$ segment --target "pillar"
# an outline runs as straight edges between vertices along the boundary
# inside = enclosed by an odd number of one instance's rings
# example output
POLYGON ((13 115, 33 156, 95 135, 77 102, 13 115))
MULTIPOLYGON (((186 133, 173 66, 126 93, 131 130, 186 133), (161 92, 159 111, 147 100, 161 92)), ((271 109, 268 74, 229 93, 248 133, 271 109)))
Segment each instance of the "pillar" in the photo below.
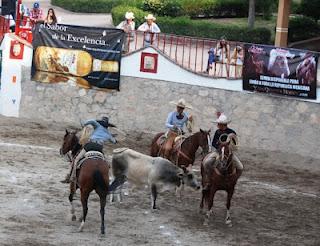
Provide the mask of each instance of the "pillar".
POLYGON ((290 10, 291 0, 279 0, 278 11, 277 24, 276 31, 275 46, 282 47, 287 47, 288 39, 288 29, 290 10))

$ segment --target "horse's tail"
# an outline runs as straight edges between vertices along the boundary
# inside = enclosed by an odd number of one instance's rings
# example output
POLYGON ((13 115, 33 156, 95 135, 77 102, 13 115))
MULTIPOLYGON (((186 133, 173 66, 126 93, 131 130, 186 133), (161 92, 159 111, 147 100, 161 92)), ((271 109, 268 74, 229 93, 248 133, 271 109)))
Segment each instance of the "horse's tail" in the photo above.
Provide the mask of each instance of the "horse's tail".
POLYGON ((163 132, 156 134, 152 141, 150 151, 150 155, 153 157, 157 157, 158 155, 159 149, 158 151, 157 144, 158 143, 156 143, 160 136, 164 134, 163 132))
POLYGON ((107 189, 107 184, 101 172, 102 171, 96 170, 93 175, 94 180, 96 188, 97 187, 98 187, 103 190, 107 190, 108 188, 107 189))

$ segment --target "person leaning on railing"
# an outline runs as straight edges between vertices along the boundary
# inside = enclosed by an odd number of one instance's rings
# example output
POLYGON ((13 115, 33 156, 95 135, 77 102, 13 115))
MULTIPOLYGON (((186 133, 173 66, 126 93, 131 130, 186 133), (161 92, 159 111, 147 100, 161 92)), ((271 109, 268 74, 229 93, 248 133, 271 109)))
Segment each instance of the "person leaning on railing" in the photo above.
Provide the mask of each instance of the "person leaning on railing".
POLYGON ((124 30, 124 31, 126 34, 126 39, 124 42, 123 52, 128 52, 130 47, 129 46, 129 42, 135 41, 134 40, 135 34, 134 29, 135 31, 134 13, 132 12, 126 12, 125 16, 125 20, 119 23, 116 27, 116 28, 124 30))
POLYGON ((140 31, 145 32, 144 41, 144 45, 147 46, 154 44, 155 44, 156 40, 156 33, 160 33, 161 31, 157 24, 155 22, 156 18, 151 14, 148 14, 145 18, 146 22, 145 22, 141 25, 138 27, 138 31, 140 31))

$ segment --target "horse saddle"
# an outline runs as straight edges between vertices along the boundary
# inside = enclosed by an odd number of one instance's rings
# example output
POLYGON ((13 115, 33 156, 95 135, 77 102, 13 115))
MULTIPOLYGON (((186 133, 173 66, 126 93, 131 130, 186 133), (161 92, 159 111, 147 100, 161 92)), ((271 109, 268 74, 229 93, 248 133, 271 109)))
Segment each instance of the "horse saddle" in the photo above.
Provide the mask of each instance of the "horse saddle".
MULTIPOLYGON (((178 135, 180 136, 175 137, 174 142, 174 149, 177 148, 179 148, 182 143, 186 138, 186 136, 182 135, 178 135)), ((164 133, 163 135, 162 135, 158 138, 157 143, 160 146, 162 146, 165 142, 167 139, 167 138, 164 133)))
POLYGON ((80 169, 82 164, 87 160, 90 159, 100 159, 104 161, 105 159, 105 158, 104 154, 98 151, 89 151, 85 153, 84 158, 81 159, 77 165, 77 169, 80 169))

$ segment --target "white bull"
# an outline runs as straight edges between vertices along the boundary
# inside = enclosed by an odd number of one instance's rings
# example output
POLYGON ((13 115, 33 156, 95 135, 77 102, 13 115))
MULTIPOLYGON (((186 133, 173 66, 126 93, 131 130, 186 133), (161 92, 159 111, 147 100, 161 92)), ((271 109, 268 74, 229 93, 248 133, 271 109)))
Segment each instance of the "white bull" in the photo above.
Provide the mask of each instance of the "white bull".
POLYGON ((128 148, 118 148, 113 151, 112 162, 112 171, 115 179, 110 186, 110 191, 114 190, 125 182, 126 178, 131 183, 138 186, 145 185, 149 185, 151 189, 152 209, 156 209, 157 188, 159 184, 170 185, 177 187, 180 187, 183 183, 195 189, 200 189, 200 186, 191 170, 187 169, 183 170, 168 160, 161 157, 153 157, 140 153, 128 148))

